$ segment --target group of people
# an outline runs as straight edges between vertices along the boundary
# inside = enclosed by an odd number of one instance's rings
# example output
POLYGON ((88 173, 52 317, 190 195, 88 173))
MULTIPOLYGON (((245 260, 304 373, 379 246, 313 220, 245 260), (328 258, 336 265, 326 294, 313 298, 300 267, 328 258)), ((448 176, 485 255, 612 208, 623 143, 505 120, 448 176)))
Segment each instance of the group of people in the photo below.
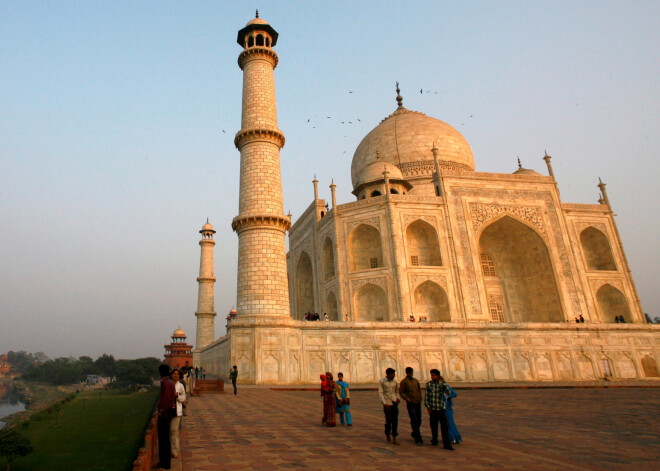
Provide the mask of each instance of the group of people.
POLYGON ((343 373, 339 372, 337 376, 337 381, 334 381, 333 376, 331 372, 326 372, 326 375, 320 375, 321 383, 321 395, 323 398, 323 412, 322 425, 329 427, 336 427, 336 414, 339 414, 341 425, 352 426, 352 419, 350 409, 350 394, 349 385, 344 380, 343 373))
POLYGON ((585 320, 583 316, 581 315, 578 316, 580 317, 575 317, 575 322, 578 323, 585 323, 585 320))
POLYGON ((317 313, 308 312, 304 314, 304 320, 309 321, 319 321, 321 320, 328 321, 330 320, 326 312, 323 314, 323 318, 317 313))
POLYGON ((616 316, 615 319, 615 323, 626 323, 626 321, 623 315, 619 316, 616 316))
MULTIPOLYGON (((417 445, 421 446, 423 442, 420 429, 422 421, 422 394, 420 382, 414 376, 414 369, 409 367, 405 368, 406 376, 399 384, 395 379, 395 369, 387 368, 385 378, 380 380, 378 389, 380 399, 383 404, 385 417, 385 433, 387 441, 397 445, 398 427, 398 405, 401 399, 405 401, 410 419, 412 431, 411 436, 417 445)), ((440 424, 441 437, 444 449, 453 450, 452 444, 459 444, 462 439, 454 421, 453 412, 453 398, 457 396, 456 392, 447 384, 437 369, 430 369, 431 381, 427 382, 423 402, 428 412, 431 432, 431 445, 438 446, 438 424, 440 424)))
POLYGON ((188 381, 185 385, 182 380, 182 371, 175 369, 171 370, 168 365, 163 364, 159 368, 159 373, 161 377, 161 384, 160 397, 157 406, 158 417, 157 422, 159 449, 159 461, 157 467, 161 469, 171 469, 171 458, 178 458, 180 451, 179 432, 184 404, 186 400, 186 389, 191 387, 191 367, 185 370, 188 381))
MULTIPOLYGON (((454 450, 452 445, 461 443, 462 439, 454 420, 453 401, 457 394, 445 380, 437 369, 430 369, 431 381, 427 382, 423 399, 420 382, 414 376, 414 369, 408 366, 405 370, 406 376, 400 383, 395 380, 396 371, 392 368, 387 368, 385 377, 379 381, 378 388, 379 398, 382 403, 385 417, 385 435, 388 442, 397 445, 399 404, 403 399, 406 403, 412 430, 411 436, 418 446, 422 445, 423 441, 420 429, 422 421, 422 401, 428 412, 431 434, 431 445, 435 446, 439 445, 438 425, 440 425, 440 431, 443 447, 448 450, 454 450)), ((350 410, 350 394, 349 385, 345 382, 342 372, 338 373, 336 382, 331 372, 320 375, 321 385, 321 395, 323 399, 323 411, 322 426, 336 427, 336 414, 339 414, 341 425, 353 426, 350 410)))
POLYGON ((413 314, 410 314, 409 319, 410 322, 428 322, 428 318, 425 316, 420 316, 417 320, 413 314))

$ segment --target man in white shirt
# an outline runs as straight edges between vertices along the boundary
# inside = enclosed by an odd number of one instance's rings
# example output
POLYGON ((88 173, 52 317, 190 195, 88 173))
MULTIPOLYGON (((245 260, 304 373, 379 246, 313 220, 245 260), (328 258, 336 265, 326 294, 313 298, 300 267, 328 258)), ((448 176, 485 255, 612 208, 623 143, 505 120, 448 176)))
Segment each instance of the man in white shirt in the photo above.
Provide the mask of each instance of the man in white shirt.
POLYGON ((386 423, 385 424, 385 433, 388 443, 391 435, 393 445, 398 445, 396 438, 398 435, 398 405, 400 401, 399 388, 398 382, 394 380, 396 371, 392 368, 386 368, 386 377, 379 381, 378 391, 380 399, 383 404, 386 423))

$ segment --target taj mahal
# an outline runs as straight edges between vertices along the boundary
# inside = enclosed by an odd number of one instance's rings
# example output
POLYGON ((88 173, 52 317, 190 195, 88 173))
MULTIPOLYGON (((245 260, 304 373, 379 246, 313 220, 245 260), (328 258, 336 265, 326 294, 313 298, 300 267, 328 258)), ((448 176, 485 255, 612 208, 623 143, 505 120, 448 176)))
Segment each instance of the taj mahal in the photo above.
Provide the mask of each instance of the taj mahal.
POLYGON ((354 153, 350 170, 355 201, 338 205, 333 184, 329 203, 318 197, 318 182, 314 179, 315 198, 295 222, 284 211, 279 154, 286 137, 278 127, 274 75, 278 32, 258 15, 238 32, 238 64, 243 73, 241 128, 233 140, 240 153, 240 190, 237 215, 230 224, 239 240, 236 309, 228 318, 227 335, 215 339, 213 251, 215 229, 207 222, 202 228, 196 339, 192 363, 224 378, 232 365, 238 365, 241 382, 259 384, 295 384, 315 382, 323 371, 342 371, 350 383, 376 382, 388 366, 400 372, 408 365, 421 372, 437 367, 449 381, 551 381, 657 377, 660 358, 660 326, 647 325, 620 237, 604 182, 598 184, 601 196, 597 204, 564 203, 560 198, 549 155, 544 155, 547 176, 521 166, 512 173, 479 173, 469 144, 457 130, 443 121, 406 108, 397 83, 395 108, 363 138, 354 153), (328 321, 310 322, 303 319, 307 312, 327 313, 328 321))

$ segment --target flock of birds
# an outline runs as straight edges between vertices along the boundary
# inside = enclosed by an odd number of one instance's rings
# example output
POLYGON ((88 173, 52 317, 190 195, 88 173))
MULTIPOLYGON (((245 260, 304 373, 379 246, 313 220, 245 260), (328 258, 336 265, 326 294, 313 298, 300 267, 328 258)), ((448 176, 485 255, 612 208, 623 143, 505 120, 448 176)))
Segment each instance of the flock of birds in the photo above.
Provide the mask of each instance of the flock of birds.
MULTIPOLYGON (((351 118, 354 120, 348 120, 338 121, 342 125, 351 125, 359 123, 357 122, 362 122, 360 118, 351 118)), ((317 123, 310 118, 306 118, 306 124, 310 125, 312 129, 317 129, 317 123)), ((440 92, 433 90, 429 90, 419 89, 420 94, 432 94, 436 95, 440 92)), ((333 119, 333 116, 325 116, 324 119, 328 120, 333 119)), ((349 89, 348 94, 352 94, 355 92, 349 89)), ((226 135, 226 130, 222 129, 221 132, 226 135)), ((466 125, 464 121, 461 125, 462 126, 466 125)), ((472 114, 467 118, 473 118, 472 114)), ((344 149, 343 154, 348 153, 344 149)), ((347 135, 344 135, 344 138, 347 138, 347 135)))

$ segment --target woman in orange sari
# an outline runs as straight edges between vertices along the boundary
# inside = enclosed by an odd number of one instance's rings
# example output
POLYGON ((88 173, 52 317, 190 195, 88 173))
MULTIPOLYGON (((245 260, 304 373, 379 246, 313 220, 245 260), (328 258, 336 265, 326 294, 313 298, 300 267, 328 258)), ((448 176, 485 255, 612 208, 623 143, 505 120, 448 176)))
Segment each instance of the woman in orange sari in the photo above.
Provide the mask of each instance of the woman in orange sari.
POLYGON ((332 373, 326 371, 326 379, 325 384, 322 388, 323 400, 324 403, 325 425, 329 427, 336 427, 335 396, 335 392, 336 384, 333 379, 332 373))

